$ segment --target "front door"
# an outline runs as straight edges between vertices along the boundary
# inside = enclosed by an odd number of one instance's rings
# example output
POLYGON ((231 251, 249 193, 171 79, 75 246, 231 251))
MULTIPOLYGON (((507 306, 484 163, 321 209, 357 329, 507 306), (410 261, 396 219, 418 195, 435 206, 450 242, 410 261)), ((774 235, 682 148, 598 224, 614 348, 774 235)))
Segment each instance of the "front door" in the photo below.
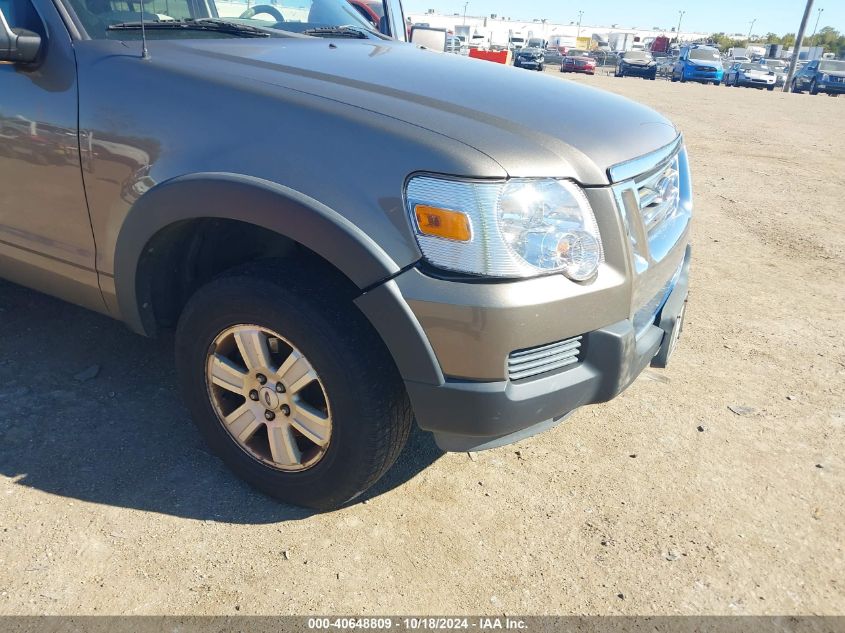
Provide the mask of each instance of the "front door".
POLYGON ((30 66, 0 62, 0 276, 94 309, 104 310, 95 270, 95 249, 82 180, 77 122, 77 82, 74 56, 70 36, 55 7, 49 0, 0 0, 0 7, 10 27, 34 31, 43 38, 40 63, 30 66))

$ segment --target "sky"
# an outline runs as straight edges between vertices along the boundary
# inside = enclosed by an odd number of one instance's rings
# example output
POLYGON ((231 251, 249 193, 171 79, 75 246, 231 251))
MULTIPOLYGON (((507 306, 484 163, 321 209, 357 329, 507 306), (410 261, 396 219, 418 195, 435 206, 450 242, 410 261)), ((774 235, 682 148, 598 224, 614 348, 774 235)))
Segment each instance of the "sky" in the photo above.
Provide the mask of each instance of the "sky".
MULTIPOLYGON (((670 2, 655 0, 602 0, 598 2, 585 0, 468 0, 467 15, 487 15, 494 13, 501 17, 524 20, 537 18, 559 23, 577 22, 579 9, 583 11, 582 25, 605 26, 617 24, 619 28, 650 28, 656 26, 667 29, 678 26, 679 10, 685 10, 681 26, 682 31, 705 32, 748 33, 752 20, 756 19, 752 34, 763 35, 770 32, 780 34, 797 32, 806 4, 805 0, 674 0, 670 2)), ((818 28, 832 26, 841 32, 845 31, 845 0, 815 0, 807 29, 807 37, 812 33, 818 9, 822 8, 818 28)), ((463 13, 465 0, 403 0, 406 13, 417 14, 433 8, 440 13, 463 13)))

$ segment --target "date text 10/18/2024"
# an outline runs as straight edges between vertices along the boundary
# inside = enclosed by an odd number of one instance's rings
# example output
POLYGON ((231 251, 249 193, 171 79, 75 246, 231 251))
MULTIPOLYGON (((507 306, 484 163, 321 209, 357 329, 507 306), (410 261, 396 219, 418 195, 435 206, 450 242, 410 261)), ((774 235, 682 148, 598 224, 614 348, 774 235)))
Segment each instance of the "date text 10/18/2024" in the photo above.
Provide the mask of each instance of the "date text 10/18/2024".
POLYGON ((400 618, 378 617, 339 617, 335 618, 327 617, 308 618, 307 629, 318 630, 389 630, 393 629, 402 630, 431 630, 435 631, 446 630, 527 630, 527 624, 523 619, 504 617, 451 618, 447 617, 404 617, 400 618))

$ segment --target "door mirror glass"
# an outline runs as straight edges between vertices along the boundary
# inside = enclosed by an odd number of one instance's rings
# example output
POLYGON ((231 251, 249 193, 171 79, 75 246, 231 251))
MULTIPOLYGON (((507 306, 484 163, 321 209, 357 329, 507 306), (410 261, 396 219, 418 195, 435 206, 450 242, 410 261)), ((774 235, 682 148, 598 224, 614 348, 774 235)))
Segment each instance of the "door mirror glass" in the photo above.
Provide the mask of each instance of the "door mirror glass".
POLYGON ((39 35, 33 32, 23 29, 11 28, 8 23, 1 9, 0 12, 0 62, 23 63, 23 64, 36 62, 41 44, 41 39, 39 35))
POLYGON ((439 29, 427 27, 423 27, 413 26, 411 32, 410 41, 414 44, 425 48, 442 52, 446 50, 447 33, 446 29, 439 29))

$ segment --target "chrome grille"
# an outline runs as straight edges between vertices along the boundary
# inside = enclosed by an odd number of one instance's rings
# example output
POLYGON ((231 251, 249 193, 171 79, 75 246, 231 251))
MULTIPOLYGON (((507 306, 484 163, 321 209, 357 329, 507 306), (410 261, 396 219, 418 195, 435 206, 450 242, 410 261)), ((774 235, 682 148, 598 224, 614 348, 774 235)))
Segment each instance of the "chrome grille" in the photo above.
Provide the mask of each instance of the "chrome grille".
POLYGON ((517 380, 532 377, 547 372, 559 369, 578 362, 580 358, 582 335, 565 340, 536 347, 512 352, 508 358, 508 372, 510 380, 517 380))
POLYGON ((674 215, 678 208, 680 196, 679 156, 675 155, 668 163, 651 172, 636 178, 635 181, 638 203, 645 231, 650 242, 660 230, 663 224, 674 215))

